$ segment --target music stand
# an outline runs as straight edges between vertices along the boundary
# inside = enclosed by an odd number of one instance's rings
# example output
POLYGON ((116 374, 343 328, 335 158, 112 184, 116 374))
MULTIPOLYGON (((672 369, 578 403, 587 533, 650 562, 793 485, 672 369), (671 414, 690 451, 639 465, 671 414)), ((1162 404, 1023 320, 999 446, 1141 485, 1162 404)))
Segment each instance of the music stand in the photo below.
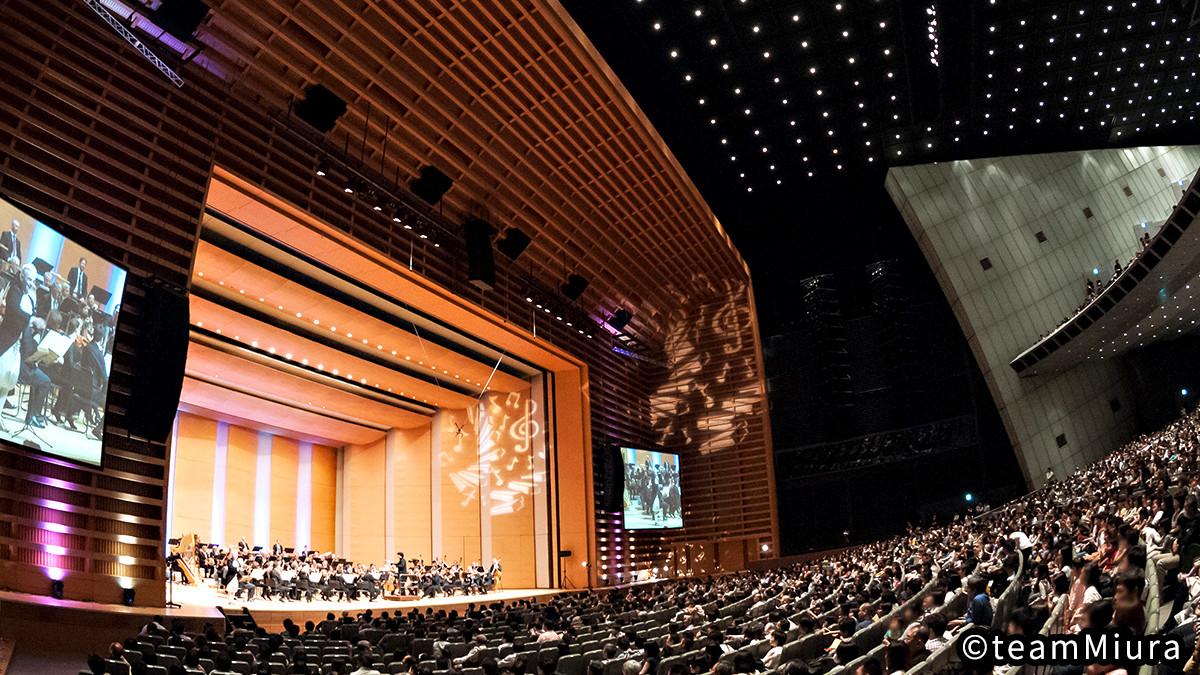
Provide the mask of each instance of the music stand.
POLYGON ((101 307, 105 307, 113 295, 108 290, 97 285, 93 285, 88 295, 89 295, 95 298, 97 302, 101 307))
MULTIPOLYGON (((166 557, 165 562, 166 572, 168 579, 168 597, 164 608, 181 608, 183 606, 173 601, 173 593, 174 583, 173 572, 176 560, 179 558, 179 554, 171 553, 166 557)), ((175 546, 179 544, 180 540, 179 538, 168 540, 170 545, 175 546)))
POLYGON ((32 263, 40 278, 44 278, 45 274, 55 268, 53 267, 55 266, 39 256, 33 260, 32 263))

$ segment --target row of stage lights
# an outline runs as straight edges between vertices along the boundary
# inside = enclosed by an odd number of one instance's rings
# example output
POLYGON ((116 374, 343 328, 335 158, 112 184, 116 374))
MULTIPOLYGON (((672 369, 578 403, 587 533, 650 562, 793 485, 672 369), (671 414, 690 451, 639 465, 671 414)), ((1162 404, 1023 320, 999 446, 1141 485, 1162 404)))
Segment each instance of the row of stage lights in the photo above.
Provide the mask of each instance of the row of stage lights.
POLYGON ((563 323, 566 327, 576 331, 579 335, 583 335, 588 339, 594 339, 593 332, 590 327, 590 322, 572 319, 569 314, 551 306, 550 302, 543 302, 542 300, 535 298, 533 294, 528 294, 524 297, 526 302, 533 305, 534 310, 541 310, 545 315, 553 316, 556 321, 563 323))
MULTIPOLYGON (((421 216, 413 208, 386 197, 384 191, 370 184, 362 178, 354 174, 353 170, 347 169, 349 174, 342 186, 343 193, 350 195, 364 195, 370 203, 372 210, 382 214, 393 222, 412 232, 421 240, 427 240, 436 248, 440 248, 440 243, 431 239, 432 225, 421 216), (406 218, 402 210, 410 211, 406 218)), ((314 171, 317 177, 328 177, 332 171, 328 158, 321 156, 314 171)))

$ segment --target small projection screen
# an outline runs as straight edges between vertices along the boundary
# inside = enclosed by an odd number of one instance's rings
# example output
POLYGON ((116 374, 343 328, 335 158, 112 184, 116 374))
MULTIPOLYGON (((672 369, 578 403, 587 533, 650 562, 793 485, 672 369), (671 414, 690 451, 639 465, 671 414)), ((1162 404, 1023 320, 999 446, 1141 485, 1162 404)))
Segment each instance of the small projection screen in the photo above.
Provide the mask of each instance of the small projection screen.
POLYGON ((625 529, 655 529, 678 528, 683 526, 680 483, 680 457, 676 454, 622 447, 621 455, 624 468, 623 519, 625 529))
POLYGON ((79 463, 101 466, 105 424, 104 419, 117 323, 128 271, 104 259, 0 196, 0 366, 0 440, 79 463))

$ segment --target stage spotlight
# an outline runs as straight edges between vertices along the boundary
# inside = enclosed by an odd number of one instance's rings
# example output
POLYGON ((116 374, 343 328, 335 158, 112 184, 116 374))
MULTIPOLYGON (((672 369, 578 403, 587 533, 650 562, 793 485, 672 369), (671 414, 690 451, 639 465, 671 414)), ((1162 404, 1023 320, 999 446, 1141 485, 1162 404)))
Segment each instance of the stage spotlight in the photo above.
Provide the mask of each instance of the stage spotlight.
POLYGON ((1186 397, 1189 395, 1189 389, 1185 387, 1186 388, 1181 388, 1180 392, 1181 396, 1186 397))
POLYGON ((60 579, 56 579, 52 581, 51 588, 51 596, 55 599, 62 600, 64 596, 64 582, 60 579))
POLYGON ((372 198, 372 207, 374 211, 378 212, 382 212, 385 207, 385 199, 381 196, 377 194, 372 191, 370 195, 372 198))
POLYGON ((964 494, 964 500, 968 503, 972 503, 974 500, 974 496, 972 493, 968 492, 964 494))
POLYGON ((361 189, 361 182, 358 178, 352 177, 348 178, 343 190, 347 194, 353 194, 361 189))
POLYGON ((320 177, 326 176, 328 172, 328 163, 325 157, 321 157, 318 161, 316 169, 316 175, 320 177))

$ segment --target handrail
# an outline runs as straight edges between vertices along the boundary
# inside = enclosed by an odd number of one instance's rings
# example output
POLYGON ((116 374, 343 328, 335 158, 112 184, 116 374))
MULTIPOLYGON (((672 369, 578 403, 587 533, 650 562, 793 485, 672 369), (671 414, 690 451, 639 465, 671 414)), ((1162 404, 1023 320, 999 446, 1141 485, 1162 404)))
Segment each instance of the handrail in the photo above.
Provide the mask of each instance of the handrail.
POLYGON ((1001 631, 1019 596, 1023 580, 1025 561, 1025 555, 1018 551, 1018 567, 1015 574, 1007 587, 997 601, 991 626, 994 629, 1001 631))
POLYGON ((1020 375, 1069 343, 1088 328, 1099 321, 1138 286, 1166 256, 1200 213, 1200 171, 1193 178, 1189 186, 1148 246, 1141 250, 1132 262, 1092 300, 1049 334, 1041 338, 1010 361, 1010 367, 1020 375))

